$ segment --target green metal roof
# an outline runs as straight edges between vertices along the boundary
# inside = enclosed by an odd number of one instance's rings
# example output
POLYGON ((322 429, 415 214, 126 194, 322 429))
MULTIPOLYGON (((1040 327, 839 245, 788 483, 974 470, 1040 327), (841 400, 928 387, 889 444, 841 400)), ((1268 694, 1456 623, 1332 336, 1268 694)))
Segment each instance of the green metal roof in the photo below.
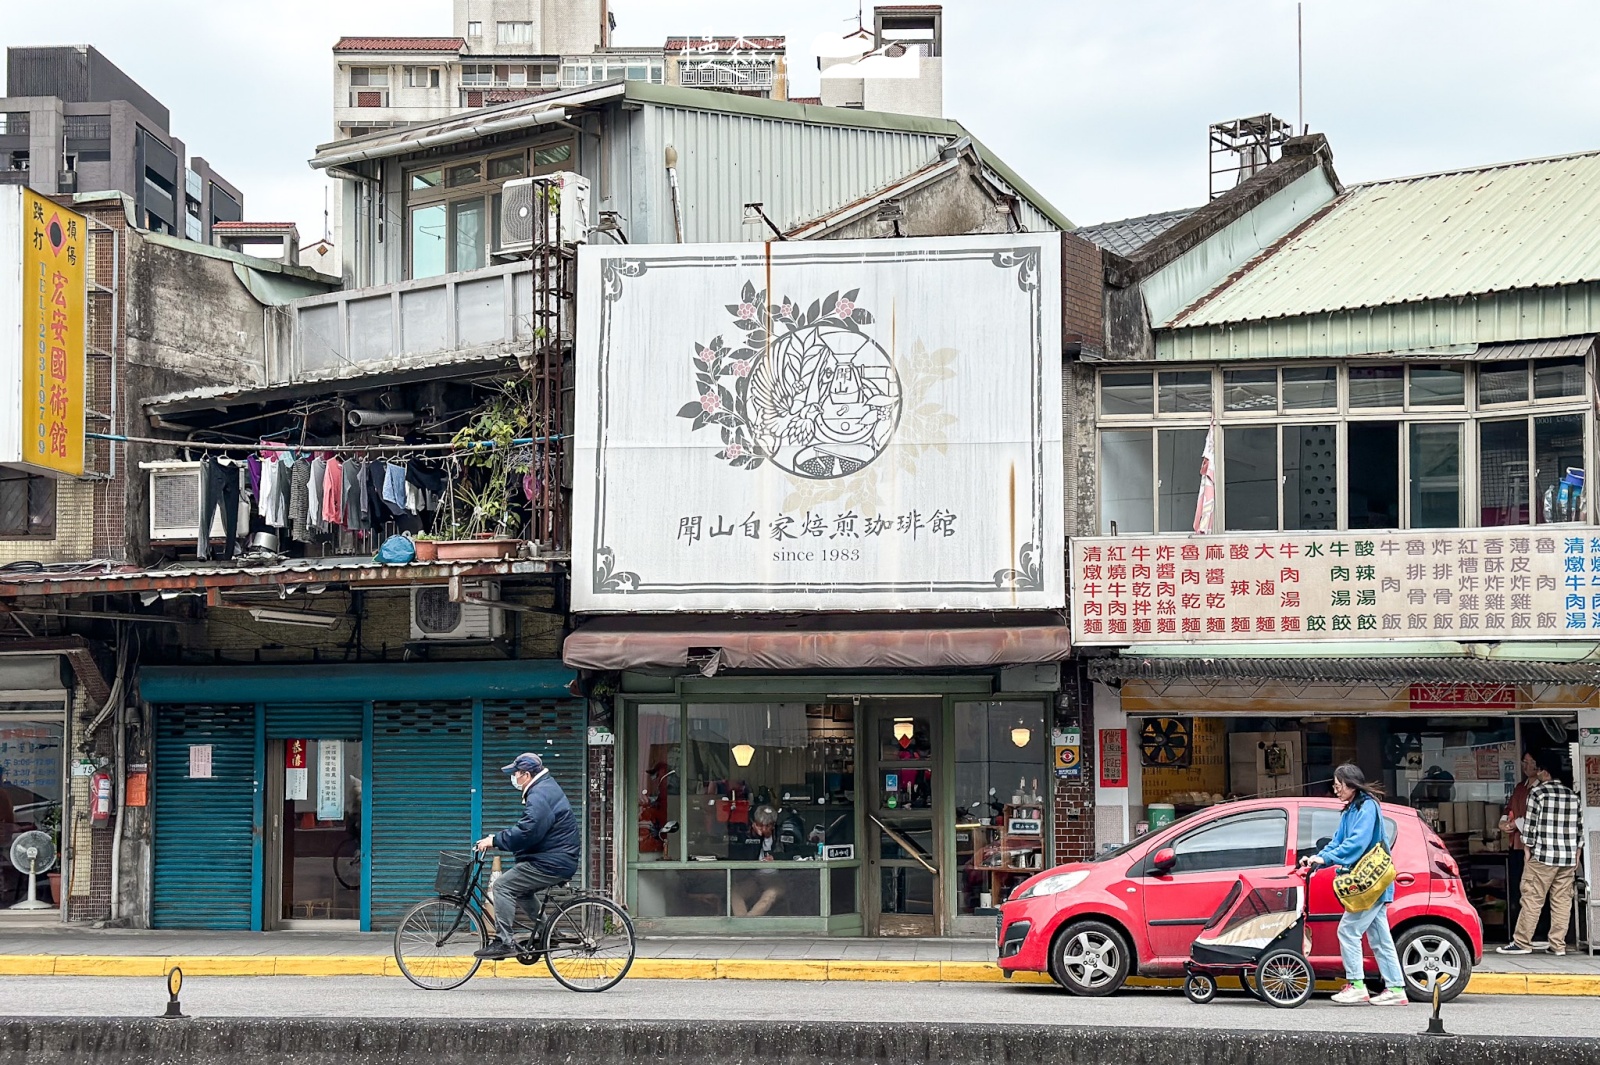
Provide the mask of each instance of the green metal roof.
POLYGON ((1175 317, 1168 328, 1177 331, 1532 289, 1545 289, 1600 281, 1600 151, 1366 184, 1351 188, 1325 212, 1225 284, 1175 317))

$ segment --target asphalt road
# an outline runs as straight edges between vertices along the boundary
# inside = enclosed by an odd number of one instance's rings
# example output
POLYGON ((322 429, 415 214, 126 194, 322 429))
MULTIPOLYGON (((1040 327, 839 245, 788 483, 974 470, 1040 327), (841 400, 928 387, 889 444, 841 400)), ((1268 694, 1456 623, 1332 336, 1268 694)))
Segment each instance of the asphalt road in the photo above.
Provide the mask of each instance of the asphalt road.
MULTIPOLYGON (((1229 1028, 1243 1030, 1349 1031, 1415 1033, 1426 1027, 1428 1011, 1417 1004, 1399 1008, 1338 1007, 1321 994, 1297 1010, 1279 1010, 1227 991, 1207 1006, 1195 1006, 1172 990, 1128 990, 1107 999, 1076 999, 1052 988, 1034 985, 632 980, 600 995, 568 992, 547 979, 484 979, 449 992, 424 992, 397 978, 225 977, 189 976, 182 987, 183 1009, 190 1016, 529 1018, 607 1019, 945 1021, 1041 1024, 1229 1028)), ((166 996, 162 980, 154 978, 0 977, 0 1011, 13 1016, 154 1016, 163 1011, 166 996)), ((1595 1001, 1589 997, 1463 997, 1445 1008, 1446 1027, 1456 1034, 1594 1035, 1595 1001)))

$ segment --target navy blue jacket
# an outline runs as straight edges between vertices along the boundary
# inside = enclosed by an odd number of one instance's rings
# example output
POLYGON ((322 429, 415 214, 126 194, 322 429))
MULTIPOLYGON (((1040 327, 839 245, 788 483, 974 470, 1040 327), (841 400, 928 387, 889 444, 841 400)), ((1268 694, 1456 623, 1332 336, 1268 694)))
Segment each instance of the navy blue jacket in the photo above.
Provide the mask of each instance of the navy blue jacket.
POLYGON ((523 792, 524 812, 517 824, 496 834, 494 838, 494 847, 514 854, 516 864, 530 863, 542 873, 563 878, 571 877, 577 870, 581 854, 581 834, 579 825, 568 800, 556 780, 544 769, 523 792))

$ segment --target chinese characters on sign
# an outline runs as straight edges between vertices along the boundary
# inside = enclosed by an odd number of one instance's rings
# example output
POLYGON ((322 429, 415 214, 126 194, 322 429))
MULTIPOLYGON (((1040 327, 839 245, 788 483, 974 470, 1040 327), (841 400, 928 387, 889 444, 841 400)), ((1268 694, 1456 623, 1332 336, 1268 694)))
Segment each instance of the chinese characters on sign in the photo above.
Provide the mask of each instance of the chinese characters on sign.
POLYGON ((307 740, 302 739, 285 740, 285 798, 292 801, 305 800, 308 796, 307 740))
POLYGON ((1101 787, 1112 788, 1128 787, 1127 746, 1127 729, 1100 729, 1099 734, 1099 782, 1101 787))
POLYGON ((213 779, 212 759, 213 749, 212 745, 189 745, 189 779, 213 779))
POLYGON ((337 740, 320 740, 317 745, 318 755, 318 774, 317 819, 321 821, 341 820, 344 816, 344 743, 337 740))
MULTIPOLYGON (((24 723, 0 727, 0 788, 7 789, 13 804, 31 806, 39 802, 60 802, 62 787, 62 730, 59 724, 24 723)), ((0 850, 0 861, 4 861, 6 855, 0 850)))
POLYGON ((956 535, 957 515, 939 508, 929 515, 915 510, 899 515, 876 514, 865 518, 851 510, 834 515, 815 514, 809 510, 799 517, 783 514, 765 521, 752 511, 741 520, 731 520, 725 515, 683 516, 678 519, 678 539, 692 545, 707 536, 711 538, 741 536, 748 539, 797 540, 807 537, 826 540, 857 539, 898 534, 915 540, 926 536, 951 537, 956 535))
POLYGON ((1084 538, 1071 542, 1073 639, 1077 644, 1124 645, 1141 643, 1384 638, 1425 639, 1492 639, 1584 635, 1600 629, 1600 533, 1578 528, 1516 528, 1372 533, 1292 533, 1206 537, 1084 538))
POLYGON ((23 190, 22 302, 23 348, 21 355, 22 390, 20 461, 64 474, 82 475, 84 467, 84 362, 86 322, 85 252, 87 219, 28 190, 23 190))

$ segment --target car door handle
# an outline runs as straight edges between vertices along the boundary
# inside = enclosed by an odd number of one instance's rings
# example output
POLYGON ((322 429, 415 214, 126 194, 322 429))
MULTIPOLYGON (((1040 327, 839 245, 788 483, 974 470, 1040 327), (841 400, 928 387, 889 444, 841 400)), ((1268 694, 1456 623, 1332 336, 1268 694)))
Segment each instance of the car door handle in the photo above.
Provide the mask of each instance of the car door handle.
POLYGON ((1402 886, 1410 886, 1414 884, 1416 877, 1412 874, 1407 873, 1397 875, 1395 879, 1395 883, 1402 886))

